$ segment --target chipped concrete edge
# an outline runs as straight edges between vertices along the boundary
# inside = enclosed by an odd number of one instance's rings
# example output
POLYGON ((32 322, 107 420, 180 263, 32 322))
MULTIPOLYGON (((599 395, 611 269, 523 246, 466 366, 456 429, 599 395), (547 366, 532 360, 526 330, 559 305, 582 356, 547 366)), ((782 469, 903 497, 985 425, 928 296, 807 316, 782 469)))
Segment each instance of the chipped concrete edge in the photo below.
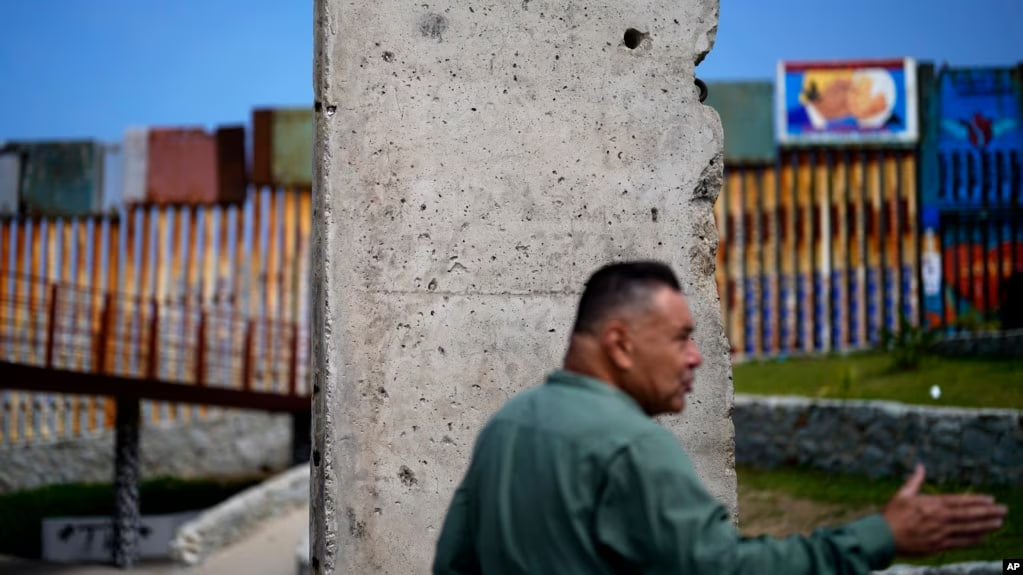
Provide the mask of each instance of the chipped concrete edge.
POLYGON ((282 473, 259 485, 249 488, 217 505, 204 511, 193 520, 179 527, 170 545, 170 554, 175 561, 187 565, 196 565, 202 562, 212 553, 238 540, 252 532, 259 524, 270 518, 305 504, 309 501, 309 488, 310 470, 308 464, 301 464, 282 473))

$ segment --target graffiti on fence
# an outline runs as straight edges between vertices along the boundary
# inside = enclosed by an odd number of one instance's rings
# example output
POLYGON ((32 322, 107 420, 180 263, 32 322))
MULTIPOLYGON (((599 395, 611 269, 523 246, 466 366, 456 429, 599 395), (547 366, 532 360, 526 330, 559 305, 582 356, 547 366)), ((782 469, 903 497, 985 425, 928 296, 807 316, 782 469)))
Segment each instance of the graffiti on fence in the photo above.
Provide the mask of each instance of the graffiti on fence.
POLYGON ((922 195, 922 254, 921 273, 924 284, 923 302, 927 324, 952 328, 995 328, 1006 322, 1001 313, 1008 283, 1014 276, 1023 272, 1023 192, 1020 181, 1023 152, 1023 93, 1019 69, 943 69, 929 89, 935 94, 927 111, 930 127, 921 152, 925 168, 922 195))

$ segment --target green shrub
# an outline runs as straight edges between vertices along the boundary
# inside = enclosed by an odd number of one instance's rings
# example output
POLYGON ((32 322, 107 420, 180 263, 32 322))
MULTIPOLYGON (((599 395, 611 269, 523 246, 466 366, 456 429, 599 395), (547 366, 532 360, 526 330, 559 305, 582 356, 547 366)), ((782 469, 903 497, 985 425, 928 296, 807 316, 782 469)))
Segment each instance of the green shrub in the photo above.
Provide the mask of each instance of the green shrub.
POLYGON ((891 355, 893 360, 893 368, 897 371, 908 371, 917 369, 933 345, 937 341, 938 331, 929 328, 915 325, 903 314, 899 320, 899 325, 896 330, 886 329, 881 331, 880 348, 891 355))

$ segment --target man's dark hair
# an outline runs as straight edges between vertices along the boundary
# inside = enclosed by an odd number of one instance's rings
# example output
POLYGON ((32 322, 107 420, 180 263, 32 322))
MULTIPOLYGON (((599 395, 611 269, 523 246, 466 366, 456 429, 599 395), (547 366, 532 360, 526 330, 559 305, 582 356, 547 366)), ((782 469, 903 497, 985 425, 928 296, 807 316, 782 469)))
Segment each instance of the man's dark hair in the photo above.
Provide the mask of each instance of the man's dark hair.
POLYGON ((676 276, 669 266, 659 261, 636 261, 610 264, 599 269, 588 279, 580 300, 577 317, 573 329, 573 333, 596 333, 602 322, 606 320, 611 313, 624 308, 648 303, 652 288, 665 287, 681 292, 681 287, 676 276))

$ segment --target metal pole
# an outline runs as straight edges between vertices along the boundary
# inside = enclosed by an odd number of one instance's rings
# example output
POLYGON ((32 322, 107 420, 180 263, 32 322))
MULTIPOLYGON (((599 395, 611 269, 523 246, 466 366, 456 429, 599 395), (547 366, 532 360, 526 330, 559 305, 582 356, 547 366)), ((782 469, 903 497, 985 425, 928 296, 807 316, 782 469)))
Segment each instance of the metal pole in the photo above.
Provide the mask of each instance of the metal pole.
POLYGON ((138 538, 140 523, 139 494, 139 431, 140 407, 138 399, 119 397, 117 401, 116 418, 114 494, 115 498, 115 508, 112 555, 114 564, 118 567, 126 569, 133 566, 138 557, 138 538))

